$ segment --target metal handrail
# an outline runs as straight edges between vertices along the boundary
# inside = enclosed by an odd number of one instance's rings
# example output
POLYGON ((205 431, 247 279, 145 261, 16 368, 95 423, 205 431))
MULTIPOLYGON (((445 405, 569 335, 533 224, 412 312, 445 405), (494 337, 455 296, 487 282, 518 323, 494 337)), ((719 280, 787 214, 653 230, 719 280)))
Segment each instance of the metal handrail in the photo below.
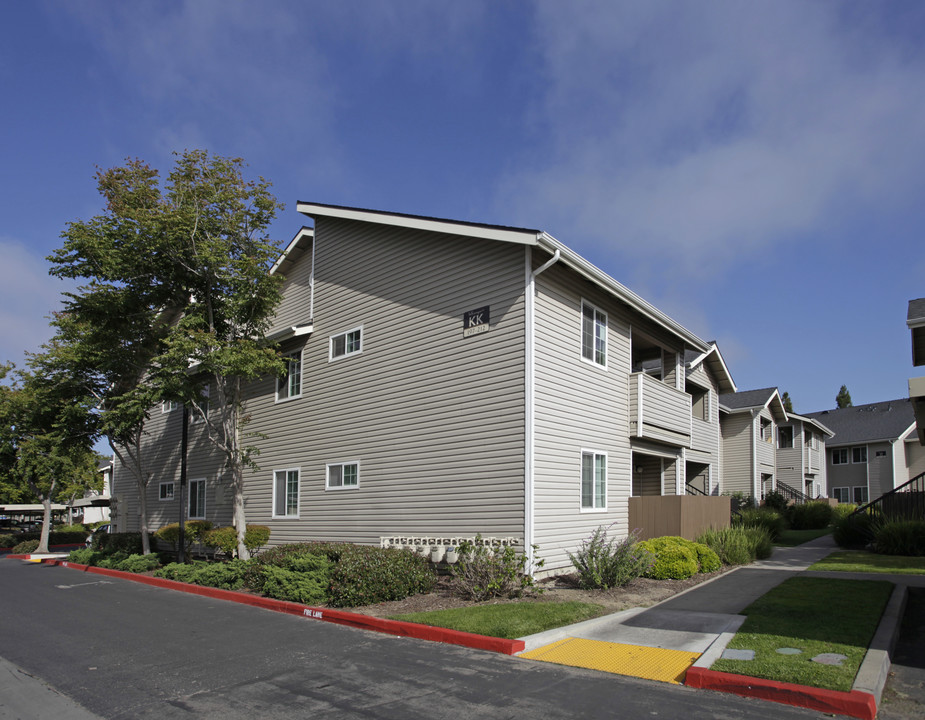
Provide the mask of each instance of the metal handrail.
POLYGON ((796 489, 789 485, 778 480, 777 483, 777 491, 789 499, 798 504, 803 504, 812 500, 812 498, 801 491, 796 489))
POLYGON ((857 508, 852 515, 863 513, 882 519, 925 519, 925 473, 922 473, 903 484, 881 495, 868 503, 857 508))

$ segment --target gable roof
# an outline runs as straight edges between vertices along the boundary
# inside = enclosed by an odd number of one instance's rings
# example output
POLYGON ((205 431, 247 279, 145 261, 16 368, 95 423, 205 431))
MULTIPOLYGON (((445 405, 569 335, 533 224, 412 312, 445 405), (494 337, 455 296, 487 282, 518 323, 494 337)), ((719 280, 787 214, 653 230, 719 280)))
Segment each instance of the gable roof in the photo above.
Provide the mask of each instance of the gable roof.
POLYGON ((686 350, 684 354, 684 361, 688 374, 702 363, 707 367, 716 379, 721 393, 735 393, 737 389, 723 357, 715 341, 710 341, 710 350, 704 353, 691 350, 686 350))
POLYGON ((906 435, 915 422, 911 400, 907 398, 844 408, 807 413, 806 417, 818 420, 823 423, 835 433, 833 438, 826 444, 833 446, 879 441, 894 441, 906 435))
POLYGON ((788 418, 800 421, 804 423, 804 425, 811 425, 828 437, 833 437, 835 433, 825 425, 817 420, 809 417, 790 412, 788 414, 788 418))
POLYGON ((736 414, 745 412, 758 411, 766 407, 779 422, 786 421, 788 416, 777 388, 773 387, 762 389, 737 392, 720 395, 719 399, 720 411, 729 414, 736 414))
POLYGON ((711 347, 703 340, 547 233, 539 230, 443 219, 431 217, 316 203, 297 202, 298 211, 312 218, 326 217, 422 230, 439 233, 507 242, 540 248, 552 255, 555 260, 564 264, 591 281, 613 297, 619 300, 683 341, 687 346, 700 352, 707 352, 711 347))

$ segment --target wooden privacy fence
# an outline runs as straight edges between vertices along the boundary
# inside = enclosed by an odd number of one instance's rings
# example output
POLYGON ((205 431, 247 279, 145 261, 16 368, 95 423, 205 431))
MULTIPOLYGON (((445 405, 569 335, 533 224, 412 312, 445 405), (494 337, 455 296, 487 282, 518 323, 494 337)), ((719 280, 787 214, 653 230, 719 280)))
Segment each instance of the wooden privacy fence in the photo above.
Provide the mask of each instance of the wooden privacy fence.
POLYGON ((707 529, 720 529, 730 526, 731 505, 729 497, 715 496, 686 496, 642 496, 629 498, 629 530, 638 529, 640 539, 647 539, 668 535, 676 535, 692 540, 707 529))

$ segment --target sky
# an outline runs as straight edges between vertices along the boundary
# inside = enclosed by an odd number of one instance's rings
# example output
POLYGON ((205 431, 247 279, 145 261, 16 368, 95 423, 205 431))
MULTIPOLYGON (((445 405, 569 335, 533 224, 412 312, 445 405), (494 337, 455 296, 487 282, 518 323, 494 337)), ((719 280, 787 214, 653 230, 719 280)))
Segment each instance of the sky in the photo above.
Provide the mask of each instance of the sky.
POLYGON ((49 276, 47 258, 68 223, 103 211, 93 173, 138 157, 168 174, 176 152, 196 148, 246 159, 249 177, 264 176, 285 206, 270 232, 284 246, 308 220, 296 211, 298 200, 545 230, 704 339, 717 341, 739 390, 773 387, 789 392, 797 413, 833 408, 840 385, 847 385, 855 405, 908 396, 907 379, 924 373, 911 366, 911 340, 905 321, 908 301, 925 295, 925 3, 915 0, 874 3, 865 0, 515 1, 496 0, 182 1, 5 1, 0 7, 0 360, 19 364, 51 336, 47 318, 73 286, 49 276))

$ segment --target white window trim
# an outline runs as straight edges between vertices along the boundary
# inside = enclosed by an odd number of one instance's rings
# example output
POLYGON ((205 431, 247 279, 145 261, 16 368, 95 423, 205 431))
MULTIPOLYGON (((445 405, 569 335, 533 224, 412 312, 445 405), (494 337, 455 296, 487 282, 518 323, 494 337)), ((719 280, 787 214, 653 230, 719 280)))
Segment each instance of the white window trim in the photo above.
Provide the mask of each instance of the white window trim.
POLYGON ((186 510, 187 514, 187 519, 192 520, 202 520, 206 519, 207 509, 207 493, 206 495, 207 485, 205 478, 197 478, 189 480, 189 483, 187 499, 187 506, 186 510), (194 483, 202 483, 202 500, 203 514, 195 516, 191 514, 191 507, 190 507, 193 494, 191 488, 194 483))
POLYGON ((831 459, 832 465, 842 465, 849 464, 851 459, 851 455, 850 448, 832 448, 832 455, 831 459), (843 452, 846 453, 844 460, 839 459, 836 463, 836 452, 840 457, 843 452))
MULTIPOLYGON (((584 448, 580 452, 578 495, 579 508, 581 513, 606 513, 608 509, 608 482, 609 460, 608 453, 604 451, 584 448), (604 458, 605 471, 604 482, 604 505, 600 507, 593 506, 589 507, 584 507, 582 499, 582 487, 584 480, 583 474, 584 458, 587 455, 591 455, 593 459, 594 472, 596 473, 596 461, 599 456, 604 458)), ((592 503, 595 503, 597 494, 594 484, 595 478, 592 478, 592 503)))
POLYGON ((273 474, 272 519, 291 519, 300 517, 301 471, 299 467, 294 467, 274 470, 273 474), (294 471, 297 475, 296 482, 296 508, 294 514, 285 514, 285 507, 281 514, 277 505, 277 482, 281 474, 284 482, 288 483, 288 474, 294 471))
POLYGON ((866 445, 861 445, 857 446, 851 446, 849 454, 850 464, 866 464, 868 461, 868 451, 866 445), (860 450, 863 448, 865 456, 863 460, 854 460, 855 450, 860 450))
MULTIPOLYGON (((299 370, 299 390, 297 394, 287 395, 283 397, 280 396, 280 384, 284 378, 276 377, 276 384, 275 403, 284 402, 301 398, 302 397, 303 369, 303 350, 299 350, 293 352, 282 354, 283 361, 287 363, 287 368, 291 365, 292 359, 298 358, 299 370)), ((285 377, 285 381, 287 385, 287 394, 288 392, 288 387, 291 382, 291 376, 287 369, 287 373, 285 377)))
POLYGON ((330 463, 326 463, 325 482, 325 491, 346 491, 359 489, 360 485, 360 464, 359 460, 351 460, 347 461, 330 463), (332 486, 330 483, 330 471, 332 467, 338 467, 342 468, 355 464, 357 480, 356 484, 346 485, 340 485, 332 486))
POLYGON ((180 404, 174 401, 162 401, 161 406, 161 410, 163 414, 172 412, 180 407, 180 404))
POLYGON ((333 334, 329 336, 329 362, 332 362, 362 354, 365 346, 364 327, 360 325, 339 333, 333 334), (360 349, 352 351, 345 350, 344 354, 335 356, 334 353, 334 339, 344 337, 346 342, 346 336, 355 332, 360 332, 360 349))
MULTIPOLYGON (((579 356, 582 362, 605 370, 608 368, 609 356, 609 314, 592 303, 582 299, 579 316, 579 356), (600 313, 603 317, 604 363, 599 362, 593 358, 587 358, 584 354, 584 319, 585 307, 591 308, 595 312, 594 326, 596 331, 597 325, 596 313, 600 313)), ((594 335, 592 347, 592 353, 596 347, 597 334, 594 335)))
POLYGON ((158 497, 160 502, 166 502, 174 500, 176 496, 175 489, 175 485, 174 481, 167 481, 159 483, 158 497), (171 488, 169 497, 163 497, 163 490, 166 486, 170 486, 171 488))

